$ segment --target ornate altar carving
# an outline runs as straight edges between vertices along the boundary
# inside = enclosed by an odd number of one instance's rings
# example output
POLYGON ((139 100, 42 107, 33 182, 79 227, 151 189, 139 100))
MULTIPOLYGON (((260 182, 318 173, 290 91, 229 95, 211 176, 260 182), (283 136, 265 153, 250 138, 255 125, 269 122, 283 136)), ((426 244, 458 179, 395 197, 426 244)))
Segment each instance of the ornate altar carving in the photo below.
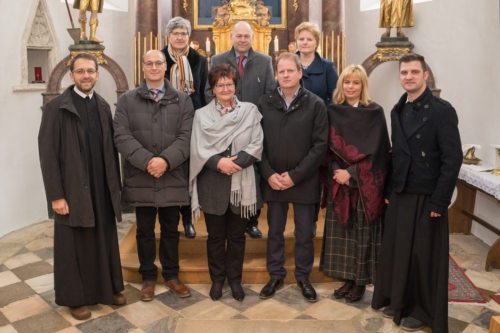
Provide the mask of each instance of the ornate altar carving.
POLYGON ((271 40, 271 29, 269 22, 271 15, 268 8, 264 4, 262 0, 232 0, 214 9, 213 38, 215 45, 215 53, 217 54, 229 50, 232 46, 230 35, 234 23, 241 21, 247 21, 251 26, 254 33, 253 36, 252 47, 256 50, 263 53, 268 54, 271 40))

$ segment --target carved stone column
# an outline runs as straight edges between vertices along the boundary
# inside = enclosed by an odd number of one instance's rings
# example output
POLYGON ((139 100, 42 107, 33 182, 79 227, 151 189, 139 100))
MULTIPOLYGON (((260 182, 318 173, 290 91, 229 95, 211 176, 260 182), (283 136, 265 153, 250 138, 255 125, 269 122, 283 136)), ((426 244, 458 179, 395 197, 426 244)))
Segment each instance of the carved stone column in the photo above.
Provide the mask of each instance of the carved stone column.
POLYGON ((151 31, 155 37, 158 32, 158 13, 157 0, 137 0, 136 5, 137 5, 136 16, 136 32, 140 32, 142 36, 147 36, 151 31))
POLYGON ((336 34, 343 32, 344 28, 343 19, 342 4, 342 0, 322 0, 322 31, 326 33, 331 33, 331 31, 335 31, 336 34))

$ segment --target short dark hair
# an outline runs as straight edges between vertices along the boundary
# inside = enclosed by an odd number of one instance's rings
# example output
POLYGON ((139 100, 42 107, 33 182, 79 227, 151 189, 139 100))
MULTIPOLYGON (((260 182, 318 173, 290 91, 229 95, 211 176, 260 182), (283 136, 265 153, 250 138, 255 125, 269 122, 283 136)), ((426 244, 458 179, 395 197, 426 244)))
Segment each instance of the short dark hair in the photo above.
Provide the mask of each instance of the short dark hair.
POLYGON ((75 62, 80 59, 84 59, 89 60, 94 62, 96 71, 98 70, 98 62, 96 57, 89 53, 78 53, 70 62, 69 67, 71 72, 73 72, 75 62))
POLYGON ((224 64, 218 64, 213 66, 210 70, 208 76, 208 81, 211 89, 213 89, 217 83, 221 78, 226 77, 233 80, 235 86, 237 82, 236 71, 234 67, 226 63, 222 63, 224 64))
POLYGON ((415 53, 410 53, 403 55, 399 60, 399 67, 400 67, 402 63, 408 63, 414 61, 419 61, 421 64, 423 71, 428 71, 428 67, 423 56, 415 53))

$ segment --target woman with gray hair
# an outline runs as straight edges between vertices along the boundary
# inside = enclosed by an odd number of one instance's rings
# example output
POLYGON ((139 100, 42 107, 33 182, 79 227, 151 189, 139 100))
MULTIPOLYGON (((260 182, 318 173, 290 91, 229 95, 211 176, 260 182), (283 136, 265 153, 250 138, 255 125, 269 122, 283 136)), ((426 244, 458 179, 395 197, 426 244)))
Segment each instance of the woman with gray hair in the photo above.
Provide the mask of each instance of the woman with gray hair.
MULTIPOLYGON (((205 106, 206 104, 204 93, 207 77, 208 67, 206 58, 202 56, 195 50, 189 46, 189 37, 191 33, 191 25, 189 21, 181 17, 174 17, 166 24, 165 35, 167 39, 167 45, 162 51, 165 55, 167 66, 165 76, 174 88, 180 91, 184 92, 190 96, 195 110, 205 106)), ((181 207, 182 218, 186 238, 193 238, 197 235, 191 220, 191 210, 189 206, 181 207)))

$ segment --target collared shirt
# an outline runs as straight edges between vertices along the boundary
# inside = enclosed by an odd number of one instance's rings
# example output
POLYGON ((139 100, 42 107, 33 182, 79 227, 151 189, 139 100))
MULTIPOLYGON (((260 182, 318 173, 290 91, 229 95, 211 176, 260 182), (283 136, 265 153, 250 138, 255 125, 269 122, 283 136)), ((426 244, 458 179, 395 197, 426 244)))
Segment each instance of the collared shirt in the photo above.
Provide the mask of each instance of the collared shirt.
POLYGON ((283 100, 285 103, 287 111, 288 111, 288 109, 292 103, 298 95, 300 92, 302 88, 300 85, 299 87, 293 95, 293 97, 290 102, 291 103, 288 103, 285 96, 280 87, 277 87, 278 92, 279 94, 283 99, 283 100))
POLYGON ((246 66, 247 61, 248 63, 248 57, 249 53, 248 51, 245 53, 241 54, 237 52, 235 52, 236 54, 236 64, 240 63, 239 62, 239 58, 242 56, 245 56, 246 57, 243 61, 243 66, 246 66))
POLYGON ((164 95, 166 90, 165 85, 166 84, 161 84, 163 85, 159 88, 153 88, 148 85, 147 86, 147 87, 150 92, 150 96, 153 97, 153 96, 150 90, 153 89, 158 89, 159 91, 157 98, 158 102, 164 95))
POLYGON ((73 89, 75 93, 76 93, 81 97, 84 99, 87 97, 89 97, 89 99, 92 99, 94 91, 93 89, 88 95, 83 92, 77 88, 76 84, 73 89))

